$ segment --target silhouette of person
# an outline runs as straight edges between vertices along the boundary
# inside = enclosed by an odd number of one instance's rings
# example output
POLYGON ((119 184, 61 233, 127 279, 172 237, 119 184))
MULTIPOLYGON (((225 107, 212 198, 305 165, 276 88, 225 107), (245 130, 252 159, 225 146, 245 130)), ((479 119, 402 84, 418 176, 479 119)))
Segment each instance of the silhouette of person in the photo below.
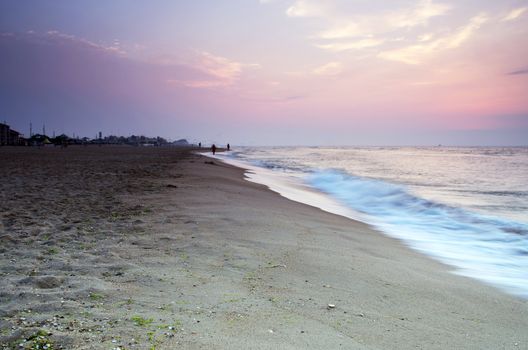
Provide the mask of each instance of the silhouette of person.
POLYGON ((230 145, 228 142, 227 147, 227 151, 230 151, 230 145))
POLYGON ((212 152, 214 156, 216 152, 216 148, 217 148, 215 144, 214 143, 211 147, 211 150, 212 152))
POLYGON ((198 146, 199 146, 200 149, 202 146, 201 142, 200 141, 198 146))

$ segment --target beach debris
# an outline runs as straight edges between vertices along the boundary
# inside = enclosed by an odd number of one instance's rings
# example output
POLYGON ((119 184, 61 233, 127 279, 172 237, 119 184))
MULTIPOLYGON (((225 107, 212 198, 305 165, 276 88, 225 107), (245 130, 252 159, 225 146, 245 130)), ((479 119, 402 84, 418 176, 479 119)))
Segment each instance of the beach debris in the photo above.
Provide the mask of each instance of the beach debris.
POLYGON ((271 335, 272 334, 274 333, 273 329, 268 329, 268 331, 271 335))
POLYGON ((331 288, 331 286, 327 284, 324 284, 323 287, 326 288, 331 288))
POLYGON ((286 265, 282 264, 275 264, 277 265, 266 266, 266 268, 276 268, 280 267, 282 268, 286 268, 286 265))
POLYGON ((25 339, 24 338, 24 342, 19 344, 19 347, 24 348, 29 345, 31 349, 47 349, 51 350, 54 348, 54 344, 49 337, 49 336, 53 335, 49 332, 44 331, 40 329, 38 332, 25 339))
POLYGON ((331 310, 329 309, 333 309, 337 306, 334 304, 329 304, 327 305, 327 309, 331 310))
POLYGON ((44 276, 40 278, 38 278, 35 282, 36 286, 41 289, 49 289, 58 287, 63 283, 63 279, 62 278, 58 278, 54 276, 44 276))
POLYGON ((177 185, 169 184, 165 187, 170 188, 178 188, 178 186, 177 185))

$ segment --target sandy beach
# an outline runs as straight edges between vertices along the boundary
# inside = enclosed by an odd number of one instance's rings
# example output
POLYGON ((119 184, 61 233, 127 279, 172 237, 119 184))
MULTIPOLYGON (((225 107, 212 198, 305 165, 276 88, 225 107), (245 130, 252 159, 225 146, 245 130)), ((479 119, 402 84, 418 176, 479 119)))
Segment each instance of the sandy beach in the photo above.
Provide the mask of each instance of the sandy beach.
POLYGON ((0 347, 4 349, 32 349, 37 344, 53 349, 441 349, 528 349, 528 302, 471 279, 451 274, 450 268, 412 250, 367 225, 286 199, 266 188, 244 180, 243 170, 183 149, 153 148, 80 146, 64 148, 0 148, 0 347))

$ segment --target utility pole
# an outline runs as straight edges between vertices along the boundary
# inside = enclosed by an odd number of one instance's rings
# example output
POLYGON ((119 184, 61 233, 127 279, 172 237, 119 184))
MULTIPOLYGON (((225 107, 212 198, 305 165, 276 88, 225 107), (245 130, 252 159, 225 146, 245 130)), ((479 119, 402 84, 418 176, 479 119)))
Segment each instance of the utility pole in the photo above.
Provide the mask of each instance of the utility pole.
POLYGON ((32 127, 32 123, 31 121, 29 127, 30 125, 30 137, 34 136, 33 135, 32 127))
POLYGON ((43 135, 46 136, 45 125, 44 123, 43 126, 43 135))

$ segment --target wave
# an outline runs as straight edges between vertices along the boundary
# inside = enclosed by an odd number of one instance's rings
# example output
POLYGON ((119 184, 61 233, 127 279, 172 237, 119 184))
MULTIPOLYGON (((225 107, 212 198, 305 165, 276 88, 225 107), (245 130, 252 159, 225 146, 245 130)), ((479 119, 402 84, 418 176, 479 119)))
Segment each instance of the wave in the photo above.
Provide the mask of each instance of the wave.
MULTIPOLYGON (((449 265, 455 268, 454 273, 474 278, 495 286, 507 292, 528 299, 528 224, 507 219, 478 214, 467 209, 426 199, 408 190, 408 186, 371 178, 355 176, 343 170, 333 169, 313 170, 321 156, 317 154, 317 159, 309 159, 309 162, 300 162, 284 153, 267 152, 259 150, 249 154, 244 152, 216 156, 219 158, 250 170, 246 174, 248 180, 266 185, 271 189, 292 200, 315 206, 327 211, 371 224, 386 234, 399 239, 410 247, 449 265)), ((495 195, 507 192, 513 199, 517 191, 488 191, 495 195)))
POLYGON ((305 172, 309 169, 293 162, 288 163, 288 162, 283 160, 255 159, 245 159, 242 153, 233 153, 223 157, 227 158, 244 160, 254 166, 276 171, 289 172, 305 172))
POLYGON ((528 225, 508 220, 480 215, 463 209, 433 202, 414 195, 403 186, 378 180, 354 176, 340 170, 320 170, 307 175, 306 180, 309 185, 333 197, 344 205, 364 214, 369 222, 388 234, 402 240, 414 248, 424 253, 435 257, 445 263, 456 267, 459 274, 479 279, 497 286, 511 293, 528 298, 528 225))

